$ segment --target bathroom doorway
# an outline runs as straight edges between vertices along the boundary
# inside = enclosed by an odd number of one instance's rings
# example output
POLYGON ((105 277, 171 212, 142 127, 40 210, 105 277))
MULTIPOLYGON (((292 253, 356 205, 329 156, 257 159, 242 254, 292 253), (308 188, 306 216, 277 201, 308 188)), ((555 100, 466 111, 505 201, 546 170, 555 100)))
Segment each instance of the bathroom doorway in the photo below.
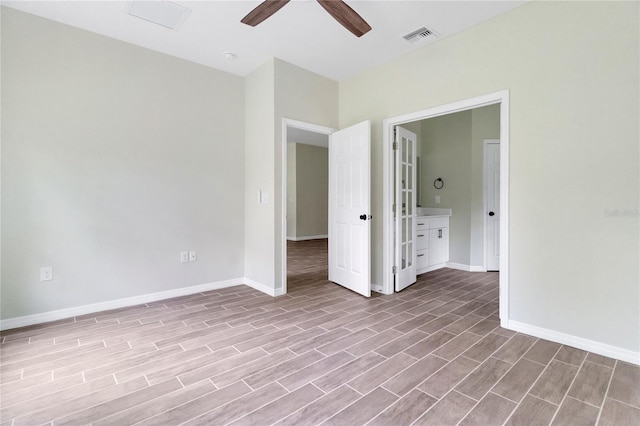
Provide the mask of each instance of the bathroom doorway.
MULTIPOLYGON (((508 319, 508 257, 509 253, 508 242, 508 200, 509 106, 509 92, 505 90, 500 92, 437 107, 383 120, 383 280, 381 292, 390 295, 394 290, 395 277, 394 270, 394 260, 398 257, 394 245, 395 236, 394 232, 393 201, 394 186, 393 171, 393 129, 400 125, 416 127, 416 122, 443 117, 491 106, 500 110, 496 113, 499 117, 498 134, 493 137, 500 140, 499 154, 501 159, 499 168, 500 224, 499 249, 500 317, 503 321, 508 319)), ((482 195, 473 200, 475 216, 473 220, 480 223, 472 236, 469 228, 470 238, 475 238, 481 248, 484 244, 486 229, 484 217, 485 211, 484 199, 482 195)), ((487 270, 483 248, 474 252, 475 260, 468 260, 464 265, 451 262, 446 266, 471 271, 487 270)), ((481 139, 473 148, 478 161, 474 163, 480 178, 475 180, 468 176, 460 178, 480 187, 477 193, 484 194, 482 186, 483 152, 483 144, 481 139)), ((422 205, 427 206, 443 197, 441 206, 451 208, 451 206, 445 206, 446 199, 440 194, 435 194, 438 190, 431 187, 433 194, 425 189, 420 189, 422 197, 422 205)), ((424 184, 429 180, 429 162, 425 153, 419 152, 424 184)), ((445 184, 455 184, 458 175, 450 175, 450 179, 444 178, 445 184)), ((447 171, 439 171, 435 174, 443 174, 447 171)), ((456 152, 447 155, 455 157, 456 152)), ((472 169, 469 161, 468 171, 472 169)), ((465 154, 470 159, 471 153, 465 154)), ((456 226, 453 220, 451 227, 456 226)))

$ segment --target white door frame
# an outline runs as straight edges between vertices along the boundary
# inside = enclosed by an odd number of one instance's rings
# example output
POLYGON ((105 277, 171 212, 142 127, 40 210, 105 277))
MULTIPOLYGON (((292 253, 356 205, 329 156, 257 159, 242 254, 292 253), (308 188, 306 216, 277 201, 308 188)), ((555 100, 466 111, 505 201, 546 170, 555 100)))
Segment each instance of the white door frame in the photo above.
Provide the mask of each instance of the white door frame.
POLYGON ((282 168, 281 172, 282 180, 282 192, 281 203, 282 201, 281 233, 280 237, 281 243, 281 275, 282 279, 281 286, 282 292, 278 294, 287 294, 287 201, 288 197, 287 188, 287 136, 288 128, 295 128, 326 135, 334 133, 337 129, 305 122, 284 118, 282 120, 282 168))
POLYGON ((487 198, 488 190, 488 183, 486 165, 487 160, 486 155, 487 145, 491 143, 496 143, 500 144, 500 139, 484 139, 483 142, 483 213, 483 264, 482 266, 484 271, 488 271, 488 240, 489 236, 488 229, 488 223, 489 221, 487 212, 488 212, 487 198))
POLYGON ((500 152, 501 159, 500 170, 500 212, 501 216, 500 231, 500 244, 501 250, 499 280, 500 291, 499 302, 499 315, 503 326, 508 322, 509 314, 509 220, 509 89, 440 106, 383 120, 383 276, 382 293, 387 294, 392 294, 394 290, 392 269, 394 257, 393 236, 392 196, 391 187, 393 183, 391 146, 394 126, 495 104, 500 104, 500 139, 501 143, 500 152))

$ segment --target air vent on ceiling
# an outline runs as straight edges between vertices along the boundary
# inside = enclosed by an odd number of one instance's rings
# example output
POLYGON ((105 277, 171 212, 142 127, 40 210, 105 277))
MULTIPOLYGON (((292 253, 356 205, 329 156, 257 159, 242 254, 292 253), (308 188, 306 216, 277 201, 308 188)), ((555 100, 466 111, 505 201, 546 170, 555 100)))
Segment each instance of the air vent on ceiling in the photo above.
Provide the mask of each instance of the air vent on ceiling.
POLYGON ((434 38, 438 36, 434 31, 430 30, 425 27, 422 27, 402 37, 410 43, 415 43, 428 38, 434 38))
POLYGON ((163 0, 161 1, 132 1, 129 11, 130 15, 143 19, 170 29, 178 29, 190 13, 190 9, 184 7, 178 4, 168 1, 163 0))

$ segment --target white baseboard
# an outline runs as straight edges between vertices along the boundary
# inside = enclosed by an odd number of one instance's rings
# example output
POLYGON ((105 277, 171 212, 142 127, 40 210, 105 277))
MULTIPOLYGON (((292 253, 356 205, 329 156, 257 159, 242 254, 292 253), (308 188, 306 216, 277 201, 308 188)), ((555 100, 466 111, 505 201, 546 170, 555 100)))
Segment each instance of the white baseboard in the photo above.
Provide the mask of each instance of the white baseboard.
POLYGON ((371 291, 377 292, 378 293, 385 294, 384 292, 384 288, 382 284, 372 283, 371 284, 371 291))
POLYGON ((209 283, 131 297, 58 310, 24 316, 5 319, 0 321, 0 330, 4 330, 22 327, 54 321, 98 312, 143 304, 178 297, 224 288, 241 285, 246 285, 274 297, 284 294, 282 288, 278 289, 269 288, 268 286, 246 278, 237 278, 228 280, 209 283))
POLYGON ((315 236, 311 236, 295 237, 291 237, 287 236, 287 240, 292 241, 302 241, 320 239, 328 239, 328 235, 317 235, 315 236))
POLYGON ((475 266, 451 262, 447 262, 445 267, 449 268, 469 272, 486 272, 486 270, 481 266, 475 266))
POLYGON ((416 271, 416 275, 421 275, 421 274, 444 268, 447 267, 447 263, 438 263, 440 264, 435 264, 422 268, 417 268, 416 271))
POLYGON ((277 297, 285 293, 282 288, 275 289, 264 284, 253 280, 252 279, 244 278, 243 281, 244 284, 255 289, 273 297, 277 297))
POLYGON ((638 365, 640 365, 640 352, 636 352, 626 349, 567 334, 511 320, 501 321, 501 326, 508 329, 570 346, 597 354, 617 359, 638 365))
POLYGON ((5 330, 54 321, 67 318, 109 310, 153 302, 166 299, 194 294, 229 287, 246 284, 244 277, 228 280, 209 283, 141 295, 132 297, 85 305, 53 311, 24 316, 5 319, 0 321, 0 330, 5 330))
MULTIPOLYGON (((58 320, 97 312, 142 304, 229 287, 240 285, 246 285, 273 297, 283 295, 283 288, 275 289, 247 278, 237 278, 228 280, 170 290, 81 306, 36 314, 0 320, 0 330, 5 330, 58 320)), ((508 329, 574 347, 605 356, 640 365, 640 353, 626 349, 563 333, 511 320, 502 320, 501 326, 508 329)), ((372 283, 372 290, 381 291, 383 287, 372 283)))

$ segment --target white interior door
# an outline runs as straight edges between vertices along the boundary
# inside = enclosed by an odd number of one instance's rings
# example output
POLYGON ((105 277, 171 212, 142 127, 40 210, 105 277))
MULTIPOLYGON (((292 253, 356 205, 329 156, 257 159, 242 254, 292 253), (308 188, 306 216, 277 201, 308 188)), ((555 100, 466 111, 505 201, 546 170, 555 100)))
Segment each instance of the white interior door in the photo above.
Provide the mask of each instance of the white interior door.
POLYGON ((370 263, 370 225, 371 221, 370 198, 370 122, 366 121, 333 133, 329 137, 329 280, 367 297, 371 296, 370 263))
POLYGON ((486 237, 486 267, 488 271, 498 271, 500 263, 500 140, 484 140, 484 179, 485 185, 486 227, 485 233, 486 237))
POLYGON ((395 130, 395 141, 392 147, 395 155, 395 199, 394 203, 395 233, 395 264, 396 268, 395 283, 395 290, 399 291, 416 282, 416 244, 415 240, 416 232, 416 147, 417 139, 416 134, 398 126, 395 130))

